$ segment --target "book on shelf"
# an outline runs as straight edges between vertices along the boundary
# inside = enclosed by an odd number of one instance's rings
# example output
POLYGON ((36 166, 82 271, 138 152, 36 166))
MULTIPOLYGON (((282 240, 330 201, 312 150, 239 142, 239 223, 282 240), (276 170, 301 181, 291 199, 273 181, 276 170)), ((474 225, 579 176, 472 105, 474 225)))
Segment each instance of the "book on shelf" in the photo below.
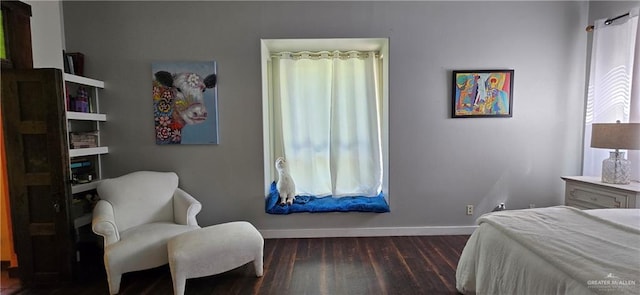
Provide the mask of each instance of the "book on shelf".
POLYGON ((84 148, 94 148, 98 146, 98 141, 99 131, 92 131, 90 132, 71 132, 69 136, 71 148, 73 149, 84 148))
POLYGON ((82 76, 84 75, 84 56, 82 53, 78 52, 66 53, 63 49, 64 72, 75 75, 82 76))
POLYGON ((62 52, 63 61, 64 71, 66 73, 71 73, 70 70, 70 66, 68 56, 64 49, 62 52))
POLYGON ((84 56, 82 53, 78 52, 71 52, 73 53, 68 53, 68 54, 71 58, 73 66, 73 70, 75 74, 75 75, 84 76, 84 56))
POLYGON ((65 58, 66 58, 68 65, 69 73, 75 75, 75 73, 73 61, 72 57, 67 54, 65 58))

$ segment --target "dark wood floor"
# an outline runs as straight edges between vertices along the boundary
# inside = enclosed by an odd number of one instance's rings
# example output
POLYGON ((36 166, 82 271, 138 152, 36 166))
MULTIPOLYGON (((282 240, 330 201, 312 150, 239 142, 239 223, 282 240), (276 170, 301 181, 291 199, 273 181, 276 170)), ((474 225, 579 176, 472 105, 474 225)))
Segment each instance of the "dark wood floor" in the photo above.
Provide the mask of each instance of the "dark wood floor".
MULTIPOLYGON (((265 239, 264 277, 256 278, 252 264, 248 264, 226 273, 202 278, 191 279, 187 281, 186 294, 325 294, 329 295, 354 294, 458 294, 455 288, 455 269, 462 250, 469 236, 414 236, 408 237, 317 238, 311 239, 265 239)), ((172 284, 168 266, 154 269, 124 274, 122 280, 120 294, 172 294, 172 284)), ((99 275, 89 276, 82 280, 71 285, 54 289, 23 289, 14 294, 76 294, 80 295, 109 294, 103 270, 99 275)))

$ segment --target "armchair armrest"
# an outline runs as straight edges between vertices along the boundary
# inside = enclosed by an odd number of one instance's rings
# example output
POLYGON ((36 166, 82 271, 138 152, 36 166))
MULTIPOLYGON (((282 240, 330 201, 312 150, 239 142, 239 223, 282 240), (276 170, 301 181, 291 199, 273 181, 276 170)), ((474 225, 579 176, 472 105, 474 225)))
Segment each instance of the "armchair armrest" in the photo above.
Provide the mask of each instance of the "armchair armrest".
POLYGON ((200 212, 201 208, 201 203, 194 198, 189 194, 183 190, 179 188, 177 188, 174 194, 173 200, 174 212, 174 220, 177 224, 190 225, 198 225, 196 218, 196 215, 200 212))
POLYGON ((114 243, 120 240, 119 234, 114 217, 113 206, 108 202, 104 200, 99 200, 93 210, 92 228, 93 232, 103 237, 104 239, 104 245, 105 247, 114 243))

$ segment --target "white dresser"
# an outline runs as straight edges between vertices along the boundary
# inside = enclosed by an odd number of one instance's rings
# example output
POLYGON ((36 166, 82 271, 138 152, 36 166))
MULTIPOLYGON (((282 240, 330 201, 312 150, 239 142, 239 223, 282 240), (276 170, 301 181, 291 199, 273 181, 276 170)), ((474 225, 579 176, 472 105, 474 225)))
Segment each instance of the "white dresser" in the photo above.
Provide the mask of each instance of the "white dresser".
POLYGON ((600 177, 584 176, 565 176, 561 179, 565 180, 565 204, 571 206, 583 209, 616 208, 640 208, 640 183, 636 182, 632 182, 626 185, 603 183, 600 177))

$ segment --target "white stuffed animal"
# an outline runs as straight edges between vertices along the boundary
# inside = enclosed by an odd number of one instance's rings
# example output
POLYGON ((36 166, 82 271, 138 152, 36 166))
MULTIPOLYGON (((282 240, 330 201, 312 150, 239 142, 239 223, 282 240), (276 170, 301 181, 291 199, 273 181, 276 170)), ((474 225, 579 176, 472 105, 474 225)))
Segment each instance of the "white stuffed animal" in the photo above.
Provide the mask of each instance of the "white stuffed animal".
POLYGON ((289 167, 287 161, 283 157, 279 157, 275 162, 275 166, 278 173, 279 178, 276 185, 278 191, 280 196, 280 204, 282 205, 286 203, 287 205, 291 205, 295 199, 295 183, 292 177, 289 172, 289 167))

